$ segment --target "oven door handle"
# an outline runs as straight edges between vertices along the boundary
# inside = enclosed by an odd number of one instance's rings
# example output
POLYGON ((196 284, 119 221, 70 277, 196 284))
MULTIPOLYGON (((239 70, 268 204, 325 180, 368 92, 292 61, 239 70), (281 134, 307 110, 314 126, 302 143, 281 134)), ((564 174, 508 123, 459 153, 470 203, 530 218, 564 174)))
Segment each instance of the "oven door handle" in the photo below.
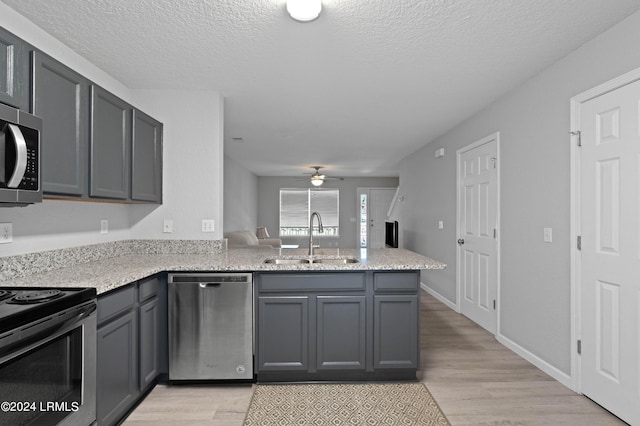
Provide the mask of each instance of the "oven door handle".
MULTIPOLYGON (((96 302, 86 306, 81 310, 74 312, 72 318, 64 319, 52 325, 30 332, 28 328, 19 331, 24 334, 16 341, 0 348, 0 360, 6 355, 11 354, 11 358, 19 355, 41 344, 49 341, 53 339, 75 327, 75 325, 82 321, 91 315, 96 311, 97 307, 96 302)), ((37 325, 30 328, 39 327, 37 325)))

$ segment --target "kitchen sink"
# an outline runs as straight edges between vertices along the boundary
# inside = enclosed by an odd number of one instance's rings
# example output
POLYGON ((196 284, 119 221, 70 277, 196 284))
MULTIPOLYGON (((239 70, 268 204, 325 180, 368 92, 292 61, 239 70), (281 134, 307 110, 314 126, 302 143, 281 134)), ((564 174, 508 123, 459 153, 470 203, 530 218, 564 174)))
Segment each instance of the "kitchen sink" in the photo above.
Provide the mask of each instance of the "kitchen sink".
POLYGON ((355 258, 319 258, 315 259, 303 258, 269 258, 264 261, 264 263, 273 264, 328 264, 352 264, 359 263, 359 260, 355 258))
POLYGON ((306 264, 310 263, 309 259, 295 258, 297 259, 277 258, 271 258, 265 260, 264 263, 275 264, 306 264))
POLYGON ((313 259, 312 263, 333 264, 350 264, 359 263, 359 260, 354 258, 321 258, 317 259, 313 259))

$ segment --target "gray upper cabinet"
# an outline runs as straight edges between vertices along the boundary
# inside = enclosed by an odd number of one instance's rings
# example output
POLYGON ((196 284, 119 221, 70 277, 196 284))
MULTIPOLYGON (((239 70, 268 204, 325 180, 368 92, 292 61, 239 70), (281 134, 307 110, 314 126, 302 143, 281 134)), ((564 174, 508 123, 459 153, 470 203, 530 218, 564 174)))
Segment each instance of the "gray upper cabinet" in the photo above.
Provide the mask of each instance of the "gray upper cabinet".
POLYGON ((94 197, 127 200, 129 196, 131 138, 131 123, 132 107, 124 101, 96 85, 91 85, 90 140, 90 187, 89 196, 94 197))
POLYGON ((163 124, 136 109, 123 100, 94 84, 83 76, 33 47, 0 27, 0 102, 31 112, 43 119, 42 146, 42 172, 43 192, 53 198, 92 200, 102 199, 126 202, 162 203, 162 156, 163 124))
POLYGON ((30 49, 29 45, 17 37, 0 27, 0 102, 28 111, 29 107, 28 90, 29 80, 29 53, 30 49))
POLYGON ((162 123, 145 114, 137 110, 133 110, 132 167, 131 200, 162 203, 162 138, 163 132, 162 123))
POLYGON ((42 145, 43 160, 42 171, 44 192, 53 195, 81 196, 86 193, 87 183, 88 107, 88 82, 84 77, 53 59, 39 52, 32 52, 32 73, 33 77, 32 96, 33 113, 43 119, 42 145))

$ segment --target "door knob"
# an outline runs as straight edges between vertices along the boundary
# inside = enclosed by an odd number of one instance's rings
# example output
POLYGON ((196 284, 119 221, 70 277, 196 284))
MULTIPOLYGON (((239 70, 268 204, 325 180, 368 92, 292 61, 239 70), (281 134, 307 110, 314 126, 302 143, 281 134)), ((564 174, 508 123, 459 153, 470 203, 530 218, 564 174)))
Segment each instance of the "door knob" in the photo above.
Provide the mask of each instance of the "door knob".
POLYGON ((464 245, 464 239, 461 238, 457 240, 458 245, 464 245))

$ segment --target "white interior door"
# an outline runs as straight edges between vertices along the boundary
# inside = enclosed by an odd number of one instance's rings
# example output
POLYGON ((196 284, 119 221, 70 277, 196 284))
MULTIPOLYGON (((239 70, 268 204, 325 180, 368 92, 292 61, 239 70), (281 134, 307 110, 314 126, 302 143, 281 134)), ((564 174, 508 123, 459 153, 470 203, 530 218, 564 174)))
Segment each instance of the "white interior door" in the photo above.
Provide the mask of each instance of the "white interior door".
POLYGON ((579 150, 581 175, 579 208, 580 213, 581 251, 579 255, 580 335, 582 350, 580 366, 583 393, 609 410, 631 424, 640 424, 640 241, 640 109, 640 80, 582 103, 580 111, 580 124, 582 146, 579 150))
POLYGON ((458 225, 457 279, 459 308, 462 313, 492 333, 496 334, 497 322, 498 253, 498 242, 497 238, 499 205, 498 182, 498 135, 495 134, 458 151, 458 205, 457 209, 458 225))

